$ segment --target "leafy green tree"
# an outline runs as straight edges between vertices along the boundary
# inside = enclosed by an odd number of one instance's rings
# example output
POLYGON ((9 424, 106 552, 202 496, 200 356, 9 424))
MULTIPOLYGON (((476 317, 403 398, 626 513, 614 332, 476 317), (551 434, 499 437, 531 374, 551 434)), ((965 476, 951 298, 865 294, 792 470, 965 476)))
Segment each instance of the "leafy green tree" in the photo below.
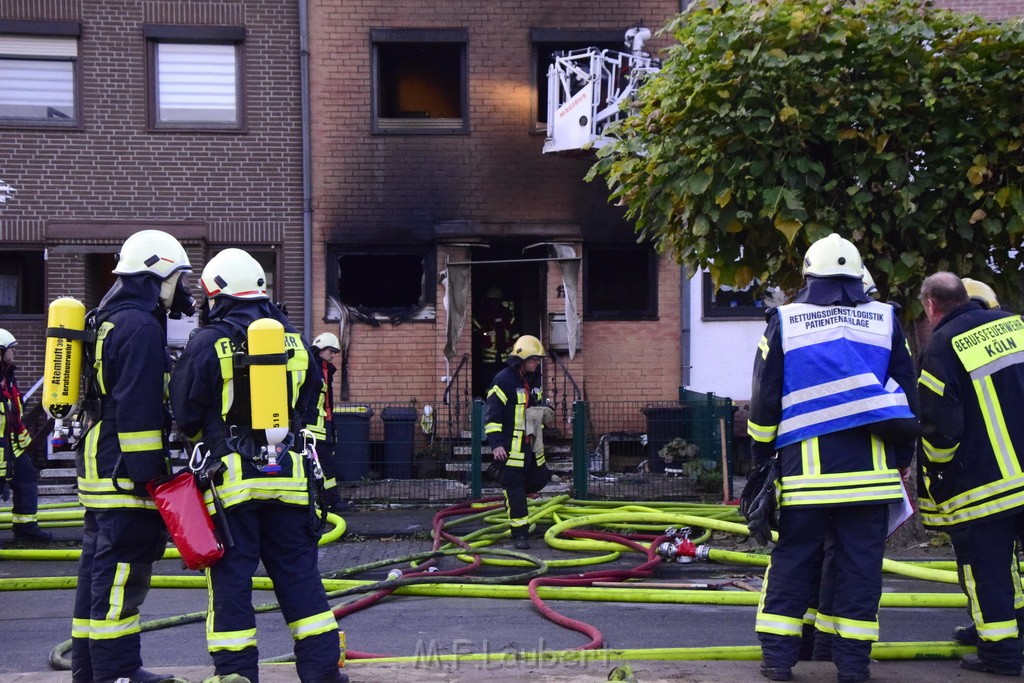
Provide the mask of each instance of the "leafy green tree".
POLYGON ((1020 22, 995 24, 977 17, 935 9, 919 0, 698 0, 663 30, 676 37, 660 72, 643 85, 632 114, 616 129, 617 141, 603 148, 587 179, 602 175, 642 238, 649 238, 692 271, 708 266, 716 283, 740 287, 755 279, 792 291, 799 287, 801 255, 813 241, 835 231, 857 243, 883 295, 905 303, 911 318, 921 312, 915 294, 924 276, 941 268, 988 282, 1012 302, 1017 301, 1024 232, 1024 27, 1020 22))

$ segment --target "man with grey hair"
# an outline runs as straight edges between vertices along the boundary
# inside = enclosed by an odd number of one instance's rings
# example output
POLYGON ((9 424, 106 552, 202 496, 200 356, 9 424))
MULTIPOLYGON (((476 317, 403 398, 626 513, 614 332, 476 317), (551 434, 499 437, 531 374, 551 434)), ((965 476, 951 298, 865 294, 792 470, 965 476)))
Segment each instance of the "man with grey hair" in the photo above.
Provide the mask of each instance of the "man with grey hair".
POLYGON ((920 362, 919 383, 923 430, 920 466, 920 512, 925 526, 950 533, 962 569, 964 582, 978 636, 977 653, 962 657, 961 668, 1004 675, 1020 675, 1024 662, 1014 603, 1016 587, 1011 567, 1016 564, 1015 541, 1024 529, 1024 423, 1015 417, 1024 398, 1024 319, 1003 310, 988 310, 970 298, 962 280, 951 272, 937 272, 924 280, 919 297, 928 319, 935 327, 920 362))

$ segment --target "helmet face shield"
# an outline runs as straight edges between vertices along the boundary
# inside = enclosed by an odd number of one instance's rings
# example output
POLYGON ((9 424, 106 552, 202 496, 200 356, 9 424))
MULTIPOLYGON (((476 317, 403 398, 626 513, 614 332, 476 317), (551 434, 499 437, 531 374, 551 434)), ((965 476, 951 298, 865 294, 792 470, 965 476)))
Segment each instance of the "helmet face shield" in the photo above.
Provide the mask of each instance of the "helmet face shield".
POLYGON ((190 290, 188 273, 182 272, 175 285, 169 303, 164 305, 167 307, 169 316, 174 319, 179 319, 183 316, 191 316, 195 314, 196 310, 196 302, 192 295, 190 290))

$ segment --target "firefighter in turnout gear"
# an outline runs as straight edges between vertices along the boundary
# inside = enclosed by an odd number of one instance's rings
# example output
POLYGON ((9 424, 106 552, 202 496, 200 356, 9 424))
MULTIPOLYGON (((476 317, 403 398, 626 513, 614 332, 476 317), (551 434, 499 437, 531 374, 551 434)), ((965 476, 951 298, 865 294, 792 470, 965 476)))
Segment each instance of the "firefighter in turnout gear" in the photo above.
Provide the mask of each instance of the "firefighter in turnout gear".
POLYGON ((950 272, 939 272, 925 279, 919 295, 929 321, 936 325, 921 358, 920 386, 923 432, 920 465, 919 504, 925 526, 951 534, 977 635, 977 653, 961 658, 962 669, 1017 676, 1024 665, 1017 615, 1021 600, 1015 544, 1024 532, 1024 424, 1017 418, 1024 396, 1024 319, 1006 311, 988 309, 970 298, 964 282, 950 272))
POLYGON ((349 511, 355 507, 351 502, 342 500, 338 486, 338 480, 341 475, 341 454, 337 452, 337 433, 333 415, 334 411, 334 376, 337 370, 332 360, 341 352, 339 338, 331 333, 324 333, 314 338, 311 348, 322 374, 323 386, 318 413, 319 419, 314 431, 324 444, 319 450, 320 460, 324 471, 326 492, 330 512, 338 513, 349 511))
POLYGON ((38 504, 38 473, 27 451, 31 438, 29 431, 23 420, 23 402, 15 375, 16 368, 14 358, 17 341, 11 333, 4 329, 0 329, 0 497, 5 497, 7 485, 12 495, 12 528, 15 540, 20 541, 47 543, 53 540, 53 534, 40 528, 37 520, 38 504))
POLYGON ((535 453, 533 439, 526 432, 526 413, 529 408, 541 405, 542 393, 539 368, 545 354, 542 344, 536 337, 525 335, 515 341, 505 368, 496 374, 487 396, 484 423, 485 434, 495 462, 500 463, 499 480, 503 488, 513 542, 517 549, 529 549, 527 495, 538 492, 551 480, 551 471, 546 467, 544 453, 535 453))
POLYGON ((909 468, 912 450, 904 446, 918 435, 915 371, 903 332, 890 305, 874 301, 864 292, 862 259, 853 244, 834 233, 810 246, 804 260, 805 287, 771 316, 755 357, 749 426, 755 467, 765 467, 777 452, 780 466, 778 539, 766 574, 755 626, 762 648, 761 674, 772 680, 789 680, 800 653, 802 626, 810 605, 816 601, 825 539, 832 539, 830 614, 817 611, 814 627, 832 636, 832 656, 841 682, 867 680, 871 644, 878 638, 877 611, 882 588, 881 564, 887 530, 888 505, 902 500, 901 469, 909 468))
POLYGON ((258 652, 251 580, 261 560, 271 580, 293 638, 298 676, 305 683, 335 683, 349 680, 337 669, 340 656, 338 627, 327 601, 317 566, 317 543, 322 529, 314 505, 321 468, 304 447, 305 436, 300 431, 316 425, 322 384, 318 363, 294 327, 268 297, 264 270, 247 252, 232 247, 215 255, 204 268, 200 282, 207 298, 206 324, 191 338, 176 365, 170 383, 171 400, 177 424, 207 458, 203 468, 218 492, 223 511, 216 511, 212 490, 206 493, 208 508, 233 537, 222 558, 208 570, 209 611, 206 623, 207 644, 215 666, 215 679, 258 681, 258 652), (282 429, 256 427, 261 403, 284 397, 288 415, 282 429), (255 346, 253 330, 275 327, 284 331, 284 353, 268 354, 255 346), (250 388, 250 375, 275 363, 284 365, 279 386, 264 383, 256 395, 250 388))
POLYGON ((144 484, 170 473, 166 433, 169 425, 165 390, 170 361, 166 347, 166 315, 193 313, 194 302, 188 293, 187 274, 192 269, 185 250, 173 236, 159 230, 144 230, 131 235, 121 248, 114 271, 118 278, 91 315, 96 336, 86 350, 93 370, 87 395, 93 422, 80 443, 76 458, 79 500, 85 508, 83 545, 79 566, 72 632, 72 680, 76 682, 128 680, 134 683, 179 680, 142 670, 139 609, 148 591, 153 563, 163 555, 167 538, 165 527, 144 484))

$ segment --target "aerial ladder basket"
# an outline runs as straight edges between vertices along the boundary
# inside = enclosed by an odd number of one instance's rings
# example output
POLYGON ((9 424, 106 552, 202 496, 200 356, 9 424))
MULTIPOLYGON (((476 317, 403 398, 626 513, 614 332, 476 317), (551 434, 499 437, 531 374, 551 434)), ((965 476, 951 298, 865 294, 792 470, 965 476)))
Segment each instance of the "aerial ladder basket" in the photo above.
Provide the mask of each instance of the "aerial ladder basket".
POLYGON ((652 35, 649 29, 636 27, 627 30, 625 43, 631 52, 621 52, 596 48, 584 48, 556 54, 553 63, 549 66, 547 79, 548 91, 547 136, 543 149, 544 153, 562 152, 584 149, 596 149, 605 145, 612 139, 605 134, 609 125, 624 118, 629 113, 623 104, 630 101, 639 86, 647 76, 660 70, 660 63, 643 50, 644 42, 652 35))

